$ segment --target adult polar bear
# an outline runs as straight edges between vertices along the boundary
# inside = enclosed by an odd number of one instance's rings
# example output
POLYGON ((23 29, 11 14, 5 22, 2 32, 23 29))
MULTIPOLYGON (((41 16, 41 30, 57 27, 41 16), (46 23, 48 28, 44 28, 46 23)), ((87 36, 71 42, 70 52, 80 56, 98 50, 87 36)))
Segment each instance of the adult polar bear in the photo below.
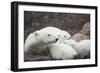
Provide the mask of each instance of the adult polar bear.
POLYGON ((45 48, 47 44, 54 43, 58 40, 57 36, 56 36, 53 34, 49 32, 46 32, 39 30, 37 31, 36 31, 30 34, 27 38, 25 42, 25 52, 28 52, 30 50, 31 51, 39 52, 44 48, 45 48), (41 49, 40 50, 40 48, 41 48, 41 49), (36 50, 37 51, 35 51, 35 50, 36 50))
POLYGON ((33 51, 36 53, 37 53, 41 52, 44 48, 46 48, 48 44, 55 43, 57 42, 59 35, 61 38, 60 39, 61 41, 60 42, 64 41, 65 39, 69 39, 71 37, 70 34, 55 27, 46 27, 42 29, 41 29, 30 34, 27 38, 25 42, 25 52, 26 52, 30 51, 28 52, 33 51))

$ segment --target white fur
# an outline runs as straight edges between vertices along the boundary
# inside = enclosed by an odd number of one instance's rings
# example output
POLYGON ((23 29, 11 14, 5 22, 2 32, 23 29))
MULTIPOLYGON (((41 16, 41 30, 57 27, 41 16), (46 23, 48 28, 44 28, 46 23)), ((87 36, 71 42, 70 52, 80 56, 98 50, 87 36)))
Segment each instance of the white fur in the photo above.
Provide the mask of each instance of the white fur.
POLYGON ((59 39, 56 43, 48 44, 48 48, 50 49, 50 53, 53 58, 58 59, 72 59, 77 53, 71 46, 67 46, 64 44, 61 43, 65 41, 65 40, 70 38, 71 36, 67 31, 61 30, 55 27, 45 27, 47 28, 43 28, 42 31, 46 32, 47 30, 49 33, 56 34, 54 35, 58 36, 59 39))
POLYGON ((37 48, 37 52, 38 51, 46 47, 47 44, 55 43, 57 38, 55 35, 49 32, 45 31, 45 32, 41 30, 37 31, 36 31, 30 34, 27 38, 25 42, 25 51, 26 53, 29 49, 33 49, 36 50, 37 48))
POLYGON ((63 43, 66 39, 67 40, 71 38, 71 35, 66 31, 62 30, 60 34, 59 32, 60 35, 59 38, 60 36, 59 41, 60 39, 59 43, 63 43))
POLYGON ((76 51, 70 46, 66 46, 65 44, 59 44, 61 43, 65 40, 70 38, 71 36, 68 32, 61 30, 55 27, 46 27, 42 29, 41 29, 30 34, 27 38, 25 42, 25 52, 29 52, 27 51, 31 49, 31 52, 33 50, 35 52, 40 52, 44 50, 44 48, 48 48, 49 45, 50 52, 53 58, 60 59, 71 59, 76 55, 76 51), (59 37, 58 43, 56 39, 58 39, 59 37))
POLYGON ((43 28, 42 31, 45 31, 43 32, 47 31, 61 38, 58 39, 60 40, 59 43, 61 43, 65 41, 66 40, 71 38, 71 35, 66 31, 59 29, 55 27, 45 27, 47 28, 43 28))
POLYGON ((68 40, 64 41, 64 43, 71 46, 77 51, 80 56, 80 58, 83 58, 89 54, 90 50, 90 40, 89 39, 87 40, 83 40, 79 42, 77 42, 73 40, 68 40))
POLYGON ((63 59, 64 60, 71 59, 75 58, 73 57, 77 55, 77 54, 76 50, 71 47, 71 46, 60 43, 56 43, 49 45, 49 47, 51 56, 55 59, 63 59))

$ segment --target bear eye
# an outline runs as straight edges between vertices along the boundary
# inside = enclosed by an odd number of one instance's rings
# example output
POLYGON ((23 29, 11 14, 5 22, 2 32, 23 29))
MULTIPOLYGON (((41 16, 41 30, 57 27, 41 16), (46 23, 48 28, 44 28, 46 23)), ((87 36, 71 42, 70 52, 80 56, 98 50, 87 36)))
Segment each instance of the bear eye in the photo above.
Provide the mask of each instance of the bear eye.
POLYGON ((48 36, 51 36, 49 33, 48 36))

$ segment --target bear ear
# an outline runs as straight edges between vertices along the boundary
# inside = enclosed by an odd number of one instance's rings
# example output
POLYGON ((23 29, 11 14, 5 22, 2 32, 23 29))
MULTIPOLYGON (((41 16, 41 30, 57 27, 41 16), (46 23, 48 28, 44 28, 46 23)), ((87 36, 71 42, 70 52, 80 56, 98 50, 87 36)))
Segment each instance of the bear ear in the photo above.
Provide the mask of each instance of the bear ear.
POLYGON ((34 34, 36 36, 38 36, 38 31, 35 31, 34 34))

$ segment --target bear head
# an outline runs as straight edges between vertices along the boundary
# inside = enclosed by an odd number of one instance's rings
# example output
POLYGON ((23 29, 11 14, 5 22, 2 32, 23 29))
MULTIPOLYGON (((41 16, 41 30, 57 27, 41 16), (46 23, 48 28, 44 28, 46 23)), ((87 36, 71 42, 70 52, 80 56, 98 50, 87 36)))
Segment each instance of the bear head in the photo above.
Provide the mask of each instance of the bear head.
POLYGON ((46 32, 39 30, 41 31, 35 31, 34 33, 35 39, 39 42, 43 44, 47 44, 56 43, 58 39, 59 38, 55 35, 47 31, 44 31, 46 32))

